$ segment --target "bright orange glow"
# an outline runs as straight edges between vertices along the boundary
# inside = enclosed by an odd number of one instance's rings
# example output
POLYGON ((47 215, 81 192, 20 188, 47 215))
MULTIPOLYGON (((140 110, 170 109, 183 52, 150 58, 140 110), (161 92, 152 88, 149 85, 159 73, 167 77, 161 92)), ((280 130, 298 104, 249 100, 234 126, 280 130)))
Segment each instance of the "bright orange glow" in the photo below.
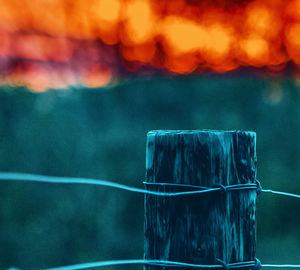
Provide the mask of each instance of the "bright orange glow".
POLYGON ((181 74, 185 74, 190 73, 196 70, 198 64, 197 59, 195 56, 191 55, 185 55, 181 56, 169 56, 167 59, 166 63, 166 67, 172 72, 181 74))
POLYGON ((85 70, 82 75, 81 82, 84 86, 93 88, 107 85, 110 82, 111 78, 111 73, 108 68, 106 68, 99 64, 90 64, 89 66, 85 67, 85 70))
POLYGON ((151 9, 150 2, 146 0, 130 0, 125 8, 125 13, 124 17, 125 21, 125 35, 124 39, 125 43, 130 42, 134 44, 140 44, 146 42, 150 40, 154 37, 155 33, 154 25, 155 19, 151 9))
POLYGON ((14 73, 11 78, 11 83, 17 85, 24 85, 33 90, 34 91, 39 92, 44 91, 50 86, 52 86, 51 77, 51 76, 46 68, 39 64, 31 64, 26 66, 19 66, 14 73))
POLYGON ((250 35, 263 38, 265 39, 278 38, 277 36, 280 32, 282 27, 282 19, 279 12, 280 10, 280 6, 275 6, 278 8, 271 7, 263 3, 256 1, 246 9, 246 29, 250 35))
POLYGON ((268 8, 264 7, 256 7, 249 10, 249 12, 247 18, 247 23, 248 27, 258 34, 264 35, 269 30, 270 25, 272 24, 270 11, 268 8))
POLYGON ((30 88, 41 91, 51 87, 66 87, 73 84, 80 84, 92 87, 101 86, 110 82, 113 77, 122 74, 121 70, 125 68, 131 71, 138 71, 140 67, 165 69, 171 72, 183 74, 205 70, 216 72, 224 72, 244 66, 267 67, 275 72, 282 72, 289 61, 300 67, 300 0, 255 0, 249 1, 223 0, 218 1, 176 0, 25 0, 0 0, 0 60, 1 68, 0 77, 11 83, 28 85, 30 88))
POLYGON ((190 20, 180 18, 173 16, 166 18, 165 22, 163 23, 162 32, 161 34, 165 37, 168 47, 169 45, 170 51, 174 54, 182 54, 190 52, 196 52, 204 48, 206 44, 207 32, 204 27, 190 20))
POLYGON ((98 14, 100 20, 104 22, 111 23, 117 23, 119 18, 120 13, 121 3, 119 0, 99 0, 95 1, 93 8, 94 10, 94 12, 98 14))
POLYGON ((287 29, 286 35, 288 42, 292 44, 297 47, 300 46, 300 23, 296 24, 293 24, 288 28, 287 29))
POLYGON ((47 37, 38 35, 18 35, 13 41, 12 45, 14 49, 13 52, 16 57, 28 59, 41 60, 53 60, 59 62, 63 62, 67 61, 71 58, 73 50, 72 43, 67 40, 47 37))
POLYGON ((300 0, 290 0, 285 3, 285 14, 289 19, 293 19, 297 21, 300 21, 300 0))
POLYGON ((206 44, 206 46, 207 50, 216 55, 221 56, 226 56, 228 53, 230 49, 231 43, 231 38, 230 34, 223 26, 219 25, 213 25, 209 30, 207 33, 206 44))
POLYGON ((155 45, 154 47, 153 43, 148 43, 150 44, 145 44, 138 46, 128 47, 124 47, 122 50, 122 54, 125 59, 129 61, 137 61, 145 63, 151 63, 155 54, 156 50, 155 45))
POLYGON ((5 57, 9 56, 10 52, 11 42, 10 38, 5 34, 0 34, 0 59, 5 57))
POLYGON ((291 24, 286 30, 286 44, 289 55, 299 66, 300 64, 300 23, 295 23, 297 24, 291 24))
POLYGON ((262 39, 248 39, 250 40, 245 40, 241 42, 241 46, 242 48, 250 59, 255 59, 259 60, 260 59, 268 54, 268 45, 266 41, 262 39))
POLYGON ((117 44, 119 37, 118 28, 120 19, 121 9, 121 0, 95 0, 91 2, 90 12, 90 17, 93 23, 92 23, 99 32, 98 33, 102 38, 105 43, 110 44, 117 44))

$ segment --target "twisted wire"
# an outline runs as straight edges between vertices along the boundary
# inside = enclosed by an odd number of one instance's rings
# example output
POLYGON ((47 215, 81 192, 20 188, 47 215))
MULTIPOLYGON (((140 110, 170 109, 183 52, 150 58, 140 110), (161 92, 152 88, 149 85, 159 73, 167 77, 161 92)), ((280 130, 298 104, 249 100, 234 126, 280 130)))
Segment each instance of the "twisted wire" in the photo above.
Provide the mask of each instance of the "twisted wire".
POLYGON ((134 259, 130 260, 114 260, 108 261, 92 262, 80 264, 50 268, 44 270, 78 270, 92 268, 109 266, 135 264, 153 265, 158 266, 167 267, 165 266, 172 267, 187 267, 200 269, 223 268, 225 264, 228 269, 241 269, 251 267, 256 267, 256 261, 250 261, 226 264, 219 260, 220 264, 210 265, 205 265, 188 263, 172 261, 160 260, 151 260, 134 259))
POLYGON ((154 195, 159 196, 178 196, 198 194, 210 192, 221 191, 252 190, 256 190, 258 194, 261 192, 274 194, 292 197, 296 198, 300 198, 300 195, 292 193, 277 191, 270 189, 263 189, 259 181, 257 179, 255 184, 242 184, 228 185, 226 186, 219 184, 213 187, 207 187, 192 185, 169 183, 156 183, 144 182, 145 185, 165 186, 184 187, 192 188, 197 189, 192 191, 174 192, 163 192, 147 190, 140 188, 133 187, 105 180, 89 178, 65 177, 61 177, 41 175, 35 174, 21 173, 5 172, 0 172, 0 180, 5 181, 15 181, 38 182, 48 183, 67 184, 83 184, 105 186, 138 193, 154 195))
POLYGON ((257 188, 257 184, 240 184, 224 186, 222 185, 210 188, 211 187, 202 187, 191 185, 187 185, 164 183, 151 183, 143 182, 147 185, 152 185, 179 186, 183 186, 187 187, 196 188, 200 190, 177 192, 163 192, 147 190, 140 188, 133 187, 122 184, 117 183, 104 180, 88 178, 64 177, 49 176, 43 175, 22 173, 0 172, 0 180, 7 181, 16 181, 37 182, 63 184, 87 184, 103 186, 115 188, 129 191, 138 193, 154 195, 159 196, 179 196, 205 193, 219 191, 230 191, 251 189, 256 190, 257 188))
MULTIPOLYGON (((239 190, 256 190, 257 193, 263 192, 292 197, 296 198, 300 198, 300 195, 286 192, 277 191, 269 189, 263 189, 257 179, 255 184, 244 184, 226 185, 218 184, 213 187, 207 187, 192 185, 168 183, 155 183, 143 182, 147 186, 163 186, 184 187, 197 189, 198 190, 179 192, 163 192, 147 190, 129 186, 104 180, 88 178, 62 177, 49 176, 43 175, 22 173, 0 172, 0 180, 5 181, 27 181, 48 183, 71 184, 89 184, 110 187, 144 194, 148 194, 160 196, 176 196, 198 194, 219 191, 223 192, 239 190)), ((271 268, 300 268, 300 265, 290 264, 261 264, 259 260, 244 262, 233 263, 227 264, 219 259, 215 259, 221 264, 211 265, 204 265, 170 261, 156 260, 142 260, 134 259, 132 260, 117 260, 94 262, 57 267, 45 269, 46 270, 75 270, 117 265, 134 264, 144 264, 160 266, 179 267, 191 267, 200 269, 219 268, 223 268, 224 270, 231 269, 238 269, 250 267, 254 267, 254 269, 259 269, 260 267, 271 268)))

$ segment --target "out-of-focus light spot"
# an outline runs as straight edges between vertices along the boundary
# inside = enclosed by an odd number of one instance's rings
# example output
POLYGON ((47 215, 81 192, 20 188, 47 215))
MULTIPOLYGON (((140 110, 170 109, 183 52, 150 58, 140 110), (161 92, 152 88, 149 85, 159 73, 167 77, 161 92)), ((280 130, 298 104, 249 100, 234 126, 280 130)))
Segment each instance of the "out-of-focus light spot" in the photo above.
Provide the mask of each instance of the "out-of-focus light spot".
POLYGON ((156 50, 155 44, 151 43, 147 43, 139 46, 126 47, 122 48, 122 53, 124 58, 129 61, 139 61, 145 63, 151 63, 152 60, 155 54, 156 50))
POLYGON ((299 65, 300 65, 300 23, 295 23, 297 24, 292 24, 288 26, 285 33, 286 39, 287 50, 289 54, 290 57, 299 65))
POLYGON ((222 57, 223 56, 227 55, 230 49, 231 42, 231 38, 230 35, 227 30, 223 26, 219 25, 213 25, 209 30, 207 34, 206 42, 206 46, 209 51, 222 57))
POLYGON ((46 90, 47 89, 52 87, 52 83, 50 74, 49 70, 48 70, 41 65, 36 63, 33 63, 29 65, 26 65, 26 67, 22 66, 14 72, 11 77, 12 83, 13 84, 20 86, 25 86, 32 90, 36 92, 41 92, 46 90))
POLYGON ((286 33, 286 37, 289 43, 293 44, 295 46, 300 46, 300 23, 296 23, 298 24, 293 24, 288 27, 286 33))
MULTIPOLYGON (((235 2, 230 8, 226 1, 174 0, 71 0, 0 0, 0 59, 1 77, 14 72, 16 65, 23 63, 29 66, 35 63, 40 65, 40 74, 48 74, 48 83, 43 79, 35 79, 27 69, 20 69, 26 76, 17 75, 26 82, 28 77, 33 81, 32 86, 38 90, 37 84, 44 85, 64 86, 66 81, 71 84, 81 83, 81 76, 86 85, 100 86, 110 81, 108 74, 117 74, 123 67, 130 71, 146 70, 145 66, 183 74, 197 71, 208 70, 215 72, 225 72, 243 66, 267 66, 272 74, 279 74, 287 63, 293 62, 300 66, 300 0, 263 0, 243 1, 243 5, 235 2), (83 72, 81 67, 95 64, 108 67, 109 72, 83 72), (67 74, 74 74, 65 80, 59 79, 67 74)), ((32 71, 37 67, 32 66, 32 71)))
POLYGON ((289 0, 291 1, 287 1, 284 3, 285 7, 284 12, 286 16, 290 19, 297 20, 295 21, 300 21, 300 0, 289 0))
POLYGON ((283 90, 281 86, 277 83, 273 83, 269 89, 268 88, 267 97, 267 102, 273 105, 275 105, 281 102, 283 98, 283 90))
POLYGON ((244 31, 248 34, 258 37, 266 39, 278 39, 278 34, 280 33, 282 26, 282 19, 278 10, 279 6, 274 4, 276 7, 271 8, 271 5, 266 2, 262 1, 255 1, 254 3, 249 5, 246 10, 246 22, 244 31))
POLYGON ((0 19, 1 17, 0 24, 0 28, 1 30, 5 30, 9 31, 12 30, 18 30, 16 29, 12 29, 10 28, 14 28, 13 19, 13 15, 11 11, 10 4, 3 0, 0 0, 0 19))
POLYGON ((98 15, 100 20, 104 22, 112 23, 116 23, 118 21, 120 14, 121 4, 120 0, 96 0, 93 6, 93 8, 98 15))
POLYGON ((125 8, 125 12, 124 16, 125 26, 124 25, 125 31, 123 37, 123 41, 127 44, 140 44, 145 42, 149 42, 155 35, 155 25, 154 23, 156 19, 152 11, 149 1, 145 0, 130 0, 127 4, 125 8))
POLYGON ((97 87, 101 87, 107 85, 110 81, 112 77, 112 76, 111 72, 109 68, 99 64, 91 64, 87 66, 86 66, 84 70, 81 75, 81 84, 87 87, 93 88, 97 87))
POLYGON ((176 55, 186 53, 195 52, 202 49, 206 47, 208 35, 207 34, 207 30, 203 27, 195 22, 190 20, 184 19, 174 16, 170 16, 164 21, 162 29, 162 34, 165 38, 167 45, 172 53, 176 55))
POLYGON ((242 49, 247 55, 250 60, 257 60, 262 63, 266 64, 266 62, 264 62, 268 59, 269 49, 268 44, 265 40, 261 39, 249 39, 247 40, 243 40, 241 43, 241 47, 242 49))
POLYGON ((110 44, 116 44, 119 40, 119 34, 120 20, 122 4, 122 0, 95 0, 91 2, 89 14, 92 22, 91 25, 95 30, 95 37, 99 36, 105 43, 110 44))
POLYGON ((166 63, 166 67, 172 72, 181 74, 185 74, 190 73, 196 70, 198 65, 198 63, 197 59, 194 55, 190 55, 186 56, 187 55, 177 56, 173 56, 171 55, 167 57, 166 63))
POLYGON ((247 24, 249 28, 250 28, 258 34, 264 35, 269 29, 272 24, 270 10, 264 7, 256 7, 250 10, 249 10, 247 18, 247 24))
POLYGON ((67 40, 63 39, 52 38, 44 36, 38 35, 19 35, 15 38, 15 42, 13 44, 14 49, 13 52, 15 56, 28 59, 43 60, 52 60, 62 62, 68 61, 71 57, 73 52, 73 48, 72 43, 67 40))
POLYGON ((11 41, 10 37, 6 34, 1 34, 0 32, 0 58, 7 57, 10 55, 11 47, 11 41))
MULTIPOLYGON (((66 37, 68 33, 68 28, 71 26, 69 20, 67 11, 69 8, 65 1, 57 0, 13 0, 9 1, 5 0, 0 0, 0 5, 9 3, 7 11, 10 13, 11 20, 8 24, 16 28, 16 31, 34 32, 36 31, 40 32, 44 34, 52 35, 56 37, 66 37)), ((0 22, 1 25, 1 19, 0 22)))

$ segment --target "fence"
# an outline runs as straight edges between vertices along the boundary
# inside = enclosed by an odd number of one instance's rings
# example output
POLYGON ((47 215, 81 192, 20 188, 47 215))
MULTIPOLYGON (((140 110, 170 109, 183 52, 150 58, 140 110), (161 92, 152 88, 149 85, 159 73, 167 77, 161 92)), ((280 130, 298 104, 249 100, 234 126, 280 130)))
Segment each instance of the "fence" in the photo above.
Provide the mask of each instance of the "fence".
POLYGON ((81 269, 130 264, 142 264, 147 269, 171 269, 175 268, 194 269, 257 269, 261 267, 284 268, 300 268, 300 265, 289 265, 261 264, 255 256, 256 231, 255 220, 255 210, 256 194, 262 192, 300 198, 300 195, 267 189, 263 189, 256 177, 256 170, 255 133, 251 132, 186 131, 170 132, 155 131, 148 133, 145 190, 103 180, 80 178, 57 177, 19 173, 0 173, 0 180, 30 181, 66 184, 89 184, 109 187, 145 194, 145 259, 103 261, 51 268, 46 270, 60 270, 81 269), (156 182, 157 179, 164 179, 164 182, 156 182))

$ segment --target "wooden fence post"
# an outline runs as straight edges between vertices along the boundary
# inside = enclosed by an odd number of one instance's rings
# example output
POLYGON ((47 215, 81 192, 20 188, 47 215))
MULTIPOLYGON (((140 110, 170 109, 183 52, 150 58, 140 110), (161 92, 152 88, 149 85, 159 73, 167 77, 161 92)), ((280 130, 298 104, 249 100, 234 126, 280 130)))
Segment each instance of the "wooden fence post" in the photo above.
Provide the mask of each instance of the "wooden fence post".
MULTIPOLYGON (((256 233, 256 190, 238 190, 237 191, 217 192, 170 197, 150 195, 145 195, 145 228, 144 259, 148 259, 176 261, 197 264, 212 265, 219 264, 216 259, 220 259, 227 263, 250 261, 255 259, 256 233)), ((256 179, 256 136, 255 132, 230 131, 150 131, 147 136, 146 171, 146 181, 150 183, 171 183, 212 187, 216 184, 230 185, 235 184, 254 184, 256 179)), ((167 192, 184 191, 194 190, 188 187, 169 186, 150 184, 145 184, 148 190, 167 192)), ((174 267, 145 265, 146 270, 174 269, 174 267)), ((175 269, 193 269, 188 267, 175 269)))

